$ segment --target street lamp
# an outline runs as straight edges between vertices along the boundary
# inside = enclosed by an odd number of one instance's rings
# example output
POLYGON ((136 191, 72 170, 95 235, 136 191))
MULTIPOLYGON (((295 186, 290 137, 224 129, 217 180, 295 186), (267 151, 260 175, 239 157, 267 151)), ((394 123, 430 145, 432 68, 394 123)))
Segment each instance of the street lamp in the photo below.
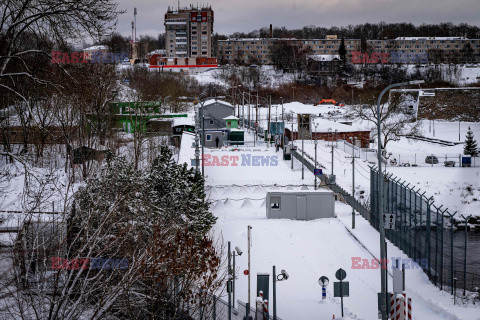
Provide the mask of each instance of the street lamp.
POLYGON ((233 270, 232 277, 233 282, 232 284, 233 298, 232 305, 234 309, 235 307, 235 288, 236 272, 236 268, 235 257, 237 256, 241 256, 243 252, 238 246, 237 246, 233 252, 232 257, 233 255, 233 270))
POLYGON ((314 140, 315 148, 315 157, 314 174, 314 189, 317 190, 317 175, 315 174, 315 170, 317 167, 317 143, 318 145, 317 136, 317 131, 318 123, 316 123, 314 124, 315 128, 315 142, 314 140))
MULTIPOLYGON (((378 99, 377 104, 377 144, 378 176, 379 174, 378 183, 378 214, 380 225, 380 261, 386 261, 386 254, 385 233, 383 219, 383 184, 381 150, 382 152, 381 141, 381 110, 380 105, 383 95, 392 88, 395 87, 424 83, 424 80, 414 80, 416 81, 411 81, 394 84, 389 85, 382 91, 378 99)), ((388 320, 386 307, 388 302, 387 299, 386 288, 387 282, 387 272, 386 268, 381 268, 381 310, 382 320, 388 320)))
MULTIPOLYGON (((350 137, 350 139, 352 143, 352 197, 354 201, 355 199, 355 147, 357 139, 357 137, 350 137)), ((352 208, 352 229, 355 229, 355 211, 353 205, 352 208)))
POLYGON ((273 266, 273 320, 277 320, 276 309, 276 282, 279 281, 283 281, 288 279, 289 277, 288 273, 284 270, 281 270, 281 272, 277 277, 276 272, 276 268, 277 267, 273 266))

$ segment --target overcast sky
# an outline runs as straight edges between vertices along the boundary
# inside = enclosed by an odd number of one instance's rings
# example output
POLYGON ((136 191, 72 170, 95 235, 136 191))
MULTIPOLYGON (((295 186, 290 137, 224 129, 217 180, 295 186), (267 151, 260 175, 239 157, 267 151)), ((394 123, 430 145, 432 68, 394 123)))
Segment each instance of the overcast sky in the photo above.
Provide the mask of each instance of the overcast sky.
MULTIPOLYGON (((180 6, 187 6, 191 4, 210 4, 215 12, 214 31, 219 33, 228 35, 237 31, 246 32, 268 26, 271 22, 275 27, 300 28, 307 25, 324 26, 342 26, 350 24, 385 22, 411 22, 415 24, 447 22, 458 23, 465 23, 480 26, 480 0, 211 0, 207 2, 189 2, 185 0, 180 0, 180 6)), ((128 36, 131 32, 131 22, 133 18, 133 8, 137 6, 137 35, 144 34, 156 35, 164 32, 164 15, 169 5, 176 8, 178 2, 170 0, 118 0, 119 8, 128 11, 119 17, 117 31, 128 36)))

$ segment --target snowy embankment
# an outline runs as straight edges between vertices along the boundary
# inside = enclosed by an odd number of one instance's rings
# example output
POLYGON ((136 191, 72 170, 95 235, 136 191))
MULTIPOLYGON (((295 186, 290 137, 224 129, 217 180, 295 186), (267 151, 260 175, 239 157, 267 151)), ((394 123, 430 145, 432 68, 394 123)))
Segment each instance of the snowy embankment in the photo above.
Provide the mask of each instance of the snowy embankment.
MULTIPOLYGON (((290 170, 290 162, 281 159, 281 153, 257 144, 257 148, 225 148, 218 150, 205 149, 205 154, 218 157, 220 164, 222 156, 229 160, 228 165, 212 165, 213 159, 205 169, 207 185, 206 189, 212 202, 212 209, 218 220, 215 226, 215 233, 226 241, 231 241, 232 246, 238 246, 246 253, 237 257, 237 270, 236 297, 243 302, 247 301, 247 277, 242 274, 247 267, 247 225, 252 226, 251 268, 252 281, 251 296, 254 302, 257 272, 266 272, 271 274, 272 266, 276 264, 277 270, 285 269, 290 275, 289 280, 277 283, 277 313, 283 320, 300 319, 332 319, 333 314, 340 318, 340 300, 333 297, 332 283, 335 279, 334 274, 339 267, 347 271, 346 281, 350 281, 350 297, 345 298, 345 319, 362 319, 369 320, 377 318, 377 294, 380 290, 380 271, 376 269, 352 269, 352 258, 373 259, 378 253, 379 234, 362 218, 357 215, 357 227, 353 232, 360 242, 353 237, 347 229, 350 222, 351 208, 341 203, 336 204, 337 218, 309 221, 267 220, 264 199, 268 190, 277 190, 313 188, 313 175, 305 170, 305 179, 301 180, 301 166, 294 160, 294 170, 290 170), (321 290, 317 282, 323 274, 330 279, 326 300, 321 301, 321 290), (259 167, 242 162, 242 153, 245 158, 249 155, 270 160, 259 167), (240 160, 235 166, 231 160, 238 156, 240 160)), ((407 269, 407 294, 413 298, 414 318, 420 320, 459 319, 478 320, 478 309, 454 307, 450 296, 434 287, 420 269, 407 269)), ((389 245, 389 255, 409 261, 406 255, 389 245)), ((191 144, 186 144, 182 148, 192 149, 191 144)))

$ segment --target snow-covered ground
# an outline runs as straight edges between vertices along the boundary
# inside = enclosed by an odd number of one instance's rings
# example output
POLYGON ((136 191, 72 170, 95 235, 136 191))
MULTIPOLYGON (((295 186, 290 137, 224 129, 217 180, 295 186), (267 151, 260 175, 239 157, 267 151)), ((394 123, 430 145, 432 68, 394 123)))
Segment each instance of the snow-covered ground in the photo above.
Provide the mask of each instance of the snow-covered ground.
MULTIPOLYGON (((313 190, 313 175, 305 170, 305 180, 301 180, 301 167, 298 161, 294 161, 294 170, 290 169, 290 161, 281 160, 281 153, 257 144, 257 147, 225 148, 218 150, 206 149, 205 154, 209 154, 211 159, 216 155, 230 160, 239 157, 238 165, 212 165, 205 166, 207 189, 214 213, 218 218, 214 233, 223 237, 224 241, 231 241, 233 247, 238 246, 246 253, 237 257, 237 268, 236 297, 245 303, 247 299, 247 277, 242 274, 247 267, 247 225, 252 226, 251 269, 252 281, 251 295, 254 302, 256 283, 256 274, 260 272, 270 273, 274 264, 278 270, 285 269, 290 275, 288 280, 277 283, 277 313, 283 319, 332 319, 333 315, 340 319, 340 300, 333 297, 332 283, 335 279, 334 274, 339 267, 347 271, 346 281, 350 281, 350 297, 344 299, 345 309, 345 319, 377 319, 377 293, 380 289, 380 269, 352 269, 352 258, 359 257, 371 261, 379 252, 379 234, 362 217, 358 216, 356 230, 350 230, 351 208, 341 203, 336 203, 336 218, 309 221, 267 220, 264 198, 268 190, 297 189, 308 187, 313 190), (248 155, 271 159, 260 166, 241 165, 248 155), (321 289, 317 281, 323 274, 330 279, 326 300, 321 300, 321 289), (358 238, 360 242, 351 237, 351 232, 358 238), (271 158, 278 159, 272 163, 271 158)), ((414 320, 441 319, 479 320, 479 309, 472 306, 466 307, 454 306, 450 294, 440 291, 429 282, 425 274, 419 269, 407 269, 406 293, 413 299, 414 320)), ((398 257, 409 261, 406 255, 389 244, 389 258, 398 257)), ((193 148, 188 144, 184 147, 189 154, 193 148)))
MULTIPOLYGON (((225 79, 229 77, 229 75, 233 74, 240 76, 242 72, 248 75, 252 68, 246 67, 235 67, 235 69, 231 69, 228 67, 223 67, 216 69, 211 69, 191 76, 194 78, 201 84, 215 84, 223 86, 227 86, 225 79)), ((275 88, 283 84, 294 82, 294 75, 290 73, 284 73, 281 71, 276 71, 274 67, 269 65, 258 66, 259 76, 259 83, 264 86, 275 88)))

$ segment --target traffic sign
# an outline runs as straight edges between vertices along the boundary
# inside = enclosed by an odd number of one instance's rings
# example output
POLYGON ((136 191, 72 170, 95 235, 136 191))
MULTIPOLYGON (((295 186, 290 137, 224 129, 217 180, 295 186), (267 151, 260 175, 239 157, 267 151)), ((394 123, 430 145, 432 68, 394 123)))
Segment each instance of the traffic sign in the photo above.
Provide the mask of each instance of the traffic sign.
POLYGON ((336 278, 341 281, 345 279, 346 277, 346 271, 341 268, 337 270, 335 274, 336 278))
POLYGON ((395 229, 395 214, 390 214, 385 213, 383 216, 384 229, 388 230, 395 229))
POLYGON ((255 122, 255 127, 258 127, 258 122, 255 122))
POLYGON ((324 276, 323 276, 319 278, 318 282, 321 287, 325 287, 328 286, 329 282, 329 281, 328 277, 324 276))
POLYGON ((334 282, 334 297, 349 297, 349 282, 347 281, 343 281, 339 282, 334 282))
POLYGON ((248 270, 244 270, 244 275, 248 275, 249 274, 249 270, 247 269, 248 270))
POLYGON ((314 174, 315 176, 319 176, 322 175, 322 169, 314 169, 314 174))

